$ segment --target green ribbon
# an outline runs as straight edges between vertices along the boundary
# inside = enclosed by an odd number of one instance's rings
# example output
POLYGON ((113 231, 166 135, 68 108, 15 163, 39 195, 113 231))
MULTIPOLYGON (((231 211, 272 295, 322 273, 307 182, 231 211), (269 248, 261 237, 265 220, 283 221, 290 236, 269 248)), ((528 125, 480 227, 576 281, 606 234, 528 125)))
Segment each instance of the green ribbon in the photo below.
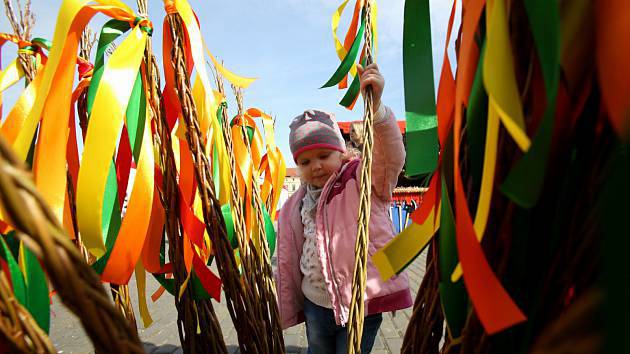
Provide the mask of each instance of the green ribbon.
POLYGON ((347 108, 349 108, 353 103, 356 99, 359 94, 360 88, 360 81, 358 73, 353 79, 348 89, 339 104, 347 108))
POLYGON ((27 289, 27 300, 26 307, 40 327, 47 333, 49 333, 50 325, 50 308, 49 291, 46 276, 36 256, 27 248, 22 244, 24 254, 25 266, 24 264, 27 289))
POLYGON ((276 242, 276 233, 270 216, 266 208, 262 207, 263 215, 268 246, 270 251, 269 256, 271 258, 275 252, 276 242))
MULTIPOLYGON (((230 206, 229 204, 224 204, 221 208, 222 213, 225 221, 226 229, 229 241, 233 249, 238 249, 238 242, 235 236, 235 232, 234 223, 230 206)), ((270 257, 274 254, 276 245, 276 238, 277 238, 274 226, 270 216, 266 208, 262 208, 264 223, 265 233, 266 231, 267 242, 270 252, 270 257)))
MULTIPOLYGON (((473 180, 473 191, 480 191, 483 171, 484 156, 488 109, 488 97, 483 84, 483 65, 478 65, 471 91, 468 108, 466 111, 466 132, 469 143, 467 146, 470 163, 470 169, 473 180)), ((485 53, 485 41, 481 46, 481 52, 479 62, 482 63, 485 53)))
POLYGON ((2 246, 0 249, 0 255, 7 263, 10 275, 8 274, 11 280, 14 294, 16 298, 23 306, 27 306, 27 300, 26 285, 20 268, 13 254, 9 248, 5 239, 6 236, 0 237, 0 242, 2 246))
MULTIPOLYGON (((212 298, 205 290, 199 279, 194 272, 194 268, 191 277, 188 287, 189 286, 192 292, 192 296, 193 300, 197 301, 212 298)), ((160 274, 152 273, 153 277, 164 287, 166 291, 170 293, 171 295, 176 296, 175 287, 175 279, 167 279, 164 274, 160 274)), ((162 239, 160 254, 160 264, 162 267, 165 263, 165 238, 162 239)), ((207 264, 207 265, 211 265, 213 258, 211 256, 207 264)))
MULTIPOLYGON (((250 143, 250 145, 253 140, 254 134, 254 128, 249 126, 245 125, 245 130, 247 134, 250 143)), ((238 116, 234 116, 230 122, 230 127, 232 127, 236 124, 238 123, 238 116)), ((245 124, 245 122, 242 123, 245 124)))
POLYGON ((50 50, 52 46, 52 42, 51 41, 44 38, 36 37, 31 40, 31 43, 42 48, 44 48, 48 50, 50 50))
POLYGON ((230 206, 229 204, 224 204, 221 208, 226 227, 229 242, 233 249, 238 248, 238 242, 235 236, 235 231, 233 218, 230 206))
POLYGON ((365 20, 362 15, 361 24, 357 36, 356 36, 350 49, 330 79, 320 88, 324 88, 331 87, 338 84, 349 72, 357 57, 365 28, 365 20))
MULTIPOLYGON (((349 109, 352 104, 354 103, 358 96, 360 91, 360 77, 357 73, 353 79, 348 89, 339 104, 349 109)), ((366 58, 363 58, 360 65, 365 66, 366 58)))
MULTIPOLYGON (((212 298, 206 291, 201 283, 201 282, 194 272, 195 272, 193 268, 190 281, 188 286, 192 292, 192 298, 196 301, 208 299, 212 298)), ((171 295, 176 296, 175 289, 175 283, 174 279, 168 279, 162 274, 153 274, 154 277, 171 295)))
POLYGON ((405 99, 406 123, 406 148, 407 152, 405 173, 408 177, 430 173, 436 169, 439 146, 437 131, 437 119, 436 112, 432 52, 429 2, 421 0, 405 0, 403 34, 403 64, 405 99))
POLYGON ((143 86, 141 73, 138 72, 132 91, 131 97, 128 104, 126 112, 126 125, 129 137, 129 141, 134 160, 138 164, 142 144, 146 117, 146 98, 143 86))
POLYGON ((442 178, 442 201, 440 226, 439 235, 439 256, 440 278, 439 285, 440 299, 448 327, 453 338, 459 337, 466 321, 468 310, 468 298, 462 278, 454 283, 450 280, 450 276, 458 264, 458 258, 454 217, 444 176, 442 178))
POLYGON ((533 35, 544 79, 547 99, 547 105, 542 122, 529 150, 515 165, 500 188, 502 192, 521 207, 530 208, 534 206, 538 200, 544 183, 545 171, 553 131, 560 67, 560 31, 559 6, 557 1, 533 0, 526 0, 525 5, 533 35))
POLYGON ((88 90, 87 105, 88 112, 91 112, 95 97, 97 92, 98 86, 104 72, 105 53, 107 49, 113 42, 115 40, 129 30, 130 26, 128 22, 113 19, 106 22, 102 28, 99 37, 91 84, 88 90))
POLYGON ((13 232, 5 236, 0 236, 0 242, 2 246, 0 249, 0 255, 7 263, 10 274, 6 275, 10 278, 12 284, 13 292, 18 302, 24 306, 43 330, 48 334, 50 327, 50 312, 47 281, 45 274, 38 260, 34 254, 20 242, 12 236, 13 232), (25 273, 23 274, 13 253, 7 243, 7 241, 12 241, 18 248, 16 253, 19 254, 21 248, 24 253, 24 267, 25 273))

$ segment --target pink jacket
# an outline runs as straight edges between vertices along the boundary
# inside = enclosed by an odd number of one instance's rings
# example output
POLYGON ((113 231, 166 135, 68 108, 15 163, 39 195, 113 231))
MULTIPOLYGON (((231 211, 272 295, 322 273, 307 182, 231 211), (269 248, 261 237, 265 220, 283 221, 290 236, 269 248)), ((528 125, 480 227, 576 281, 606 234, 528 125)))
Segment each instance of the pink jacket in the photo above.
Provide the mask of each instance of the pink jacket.
MULTIPOLYGON (((360 160, 356 159, 344 164, 341 169, 330 178, 324 187, 318 203, 316 215, 318 252, 327 289, 330 296, 337 324, 344 325, 348 322, 354 266, 354 254, 358 220, 360 160)), ((367 315, 409 308, 412 302, 406 274, 395 276, 385 283, 371 261, 371 255, 394 237, 394 230, 389 214, 392 193, 405 160, 405 152, 401 135, 393 114, 388 108, 388 117, 374 125, 374 145, 373 152, 371 214, 369 226, 370 236, 368 251, 368 267, 365 298, 367 315)), ((278 233, 276 285, 282 328, 286 329, 304 321, 303 310, 304 296, 301 290, 302 275, 299 265, 304 243, 303 226, 300 214, 302 200, 305 194, 304 185, 286 201, 279 214, 278 233)))

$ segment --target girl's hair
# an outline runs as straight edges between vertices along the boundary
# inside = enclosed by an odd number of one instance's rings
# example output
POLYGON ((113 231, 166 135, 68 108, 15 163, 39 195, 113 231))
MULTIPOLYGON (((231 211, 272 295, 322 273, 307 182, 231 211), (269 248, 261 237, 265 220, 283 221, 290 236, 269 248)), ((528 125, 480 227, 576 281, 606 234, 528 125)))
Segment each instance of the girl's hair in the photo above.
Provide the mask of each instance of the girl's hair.
POLYGON ((350 139, 353 145, 356 147, 362 146, 364 142, 364 137, 363 122, 352 122, 350 128, 350 139))
POLYGON ((360 158, 361 156, 361 151, 353 146, 351 142, 346 143, 346 152, 342 154, 342 161, 345 162, 349 161, 356 158, 360 158))

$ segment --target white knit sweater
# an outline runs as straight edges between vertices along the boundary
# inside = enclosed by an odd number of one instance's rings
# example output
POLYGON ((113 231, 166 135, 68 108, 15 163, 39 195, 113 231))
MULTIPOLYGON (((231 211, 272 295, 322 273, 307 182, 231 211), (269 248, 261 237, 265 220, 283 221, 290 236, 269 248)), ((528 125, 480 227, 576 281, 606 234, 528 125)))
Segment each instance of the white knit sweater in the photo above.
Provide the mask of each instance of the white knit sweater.
POLYGON ((332 308, 332 304, 325 285, 321 263, 317 252, 316 229, 316 224, 315 220, 316 216, 317 205, 322 189, 307 185, 307 189, 303 201, 301 212, 301 216, 304 227, 304 242, 302 255, 300 261, 300 269, 304 276, 302 281, 301 288, 304 296, 317 305, 328 308, 332 308))

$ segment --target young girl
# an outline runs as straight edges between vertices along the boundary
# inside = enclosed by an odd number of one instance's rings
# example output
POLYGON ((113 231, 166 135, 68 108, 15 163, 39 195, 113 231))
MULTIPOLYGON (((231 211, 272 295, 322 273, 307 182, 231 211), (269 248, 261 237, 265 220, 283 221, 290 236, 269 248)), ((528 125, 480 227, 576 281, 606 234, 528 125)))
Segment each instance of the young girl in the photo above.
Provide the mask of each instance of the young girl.
MULTIPOLYGON (((359 180, 361 160, 357 158, 349 160, 345 159, 345 144, 333 115, 310 109, 294 119, 290 126, 290 147, 302 181, 302 186, 286 202, 279 213, 276 282, 279 308, 283 330, 305 321, 310 354, 347 353, 347 327, 352 290, 360 188, 359 180)), ((376 64, 359 69, 362 90, 368 85, 372 87, 374 101, 374 144, 373 148, 371 214, 369 225, 369 258, 395 235, 388 212, 393 191, 405 160, 405 152, 400 131, 390 109, 381 104, 380 100, 384 86, 384 80, 376 64)), ((384 283, 371 261, 368 266, 365 296, 365 317, 361 349, 361 353, 370 353, 382 319, 382 313, 411 307, 412 301, 406 275, 396 276, 384 283)))

